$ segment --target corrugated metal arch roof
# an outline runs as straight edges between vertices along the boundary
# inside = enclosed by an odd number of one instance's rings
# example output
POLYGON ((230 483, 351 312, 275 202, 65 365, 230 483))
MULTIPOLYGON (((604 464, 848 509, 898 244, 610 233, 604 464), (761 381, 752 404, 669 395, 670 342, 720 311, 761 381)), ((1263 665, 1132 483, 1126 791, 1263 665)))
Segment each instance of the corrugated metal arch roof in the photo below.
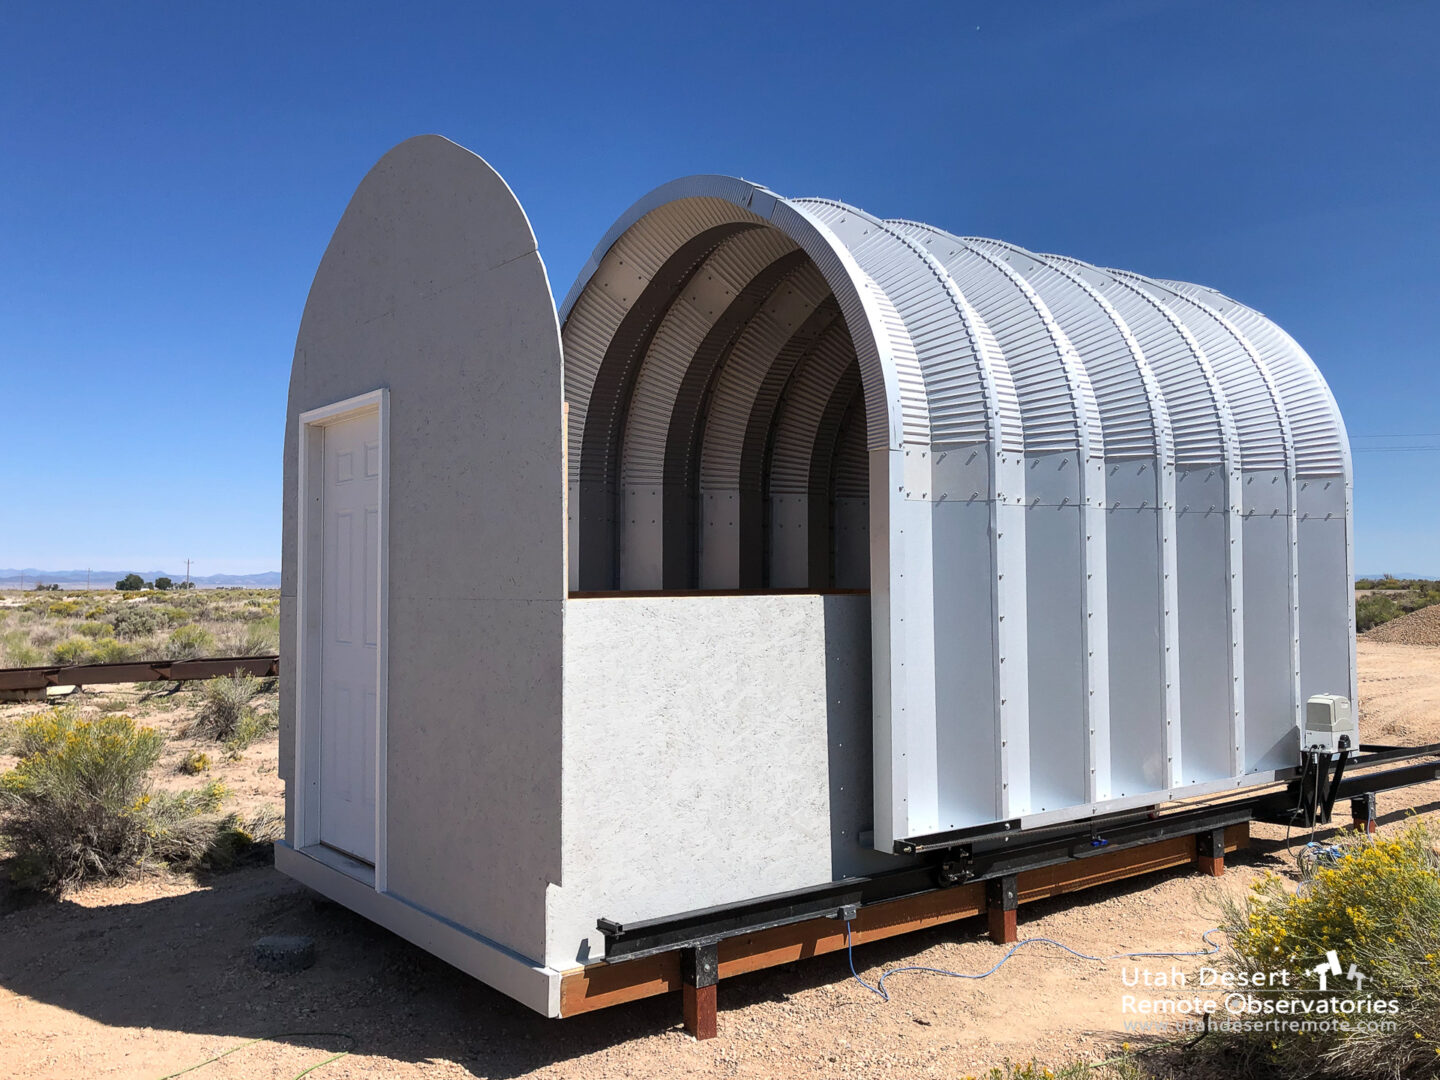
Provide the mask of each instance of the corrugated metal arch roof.
POLYGON ((1211 288, 1167 279, 1162 284, 1214 309, 1245 334, 1269 368, 1286 408, 1294 444, 1296 473, 1299 477, 1351 476, 1350 448, 1344 422, 1332 393, 1310 356, 1287 332, 1259 312, 1211 288))
POLYGON ((1100 291, 1073 269, 1002 241, 966 237, 962 242, 994 252, 1015 267, 1044 300, 1081 356, 1095 393, 1104 428, 1106 458, 1113 460, 1156 457, 1166 464, 1174 464, 1174 445, 1168 412, 1158 382, 1132 329, 1100 291))

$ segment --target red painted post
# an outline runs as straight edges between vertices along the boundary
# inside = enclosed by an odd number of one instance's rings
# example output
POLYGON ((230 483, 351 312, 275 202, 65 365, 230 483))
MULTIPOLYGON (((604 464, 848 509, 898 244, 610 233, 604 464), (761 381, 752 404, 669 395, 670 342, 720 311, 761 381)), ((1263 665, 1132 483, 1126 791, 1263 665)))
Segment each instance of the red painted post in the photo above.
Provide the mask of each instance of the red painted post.
POLYGON ((1197 834, 1197 866, 1200 872, 1215 877, 1223 876, 1225 869, 1224 863, 1225 849, 1225 830, 1223 826, 1197 834))
POLYGON ((718 1017, 717 986, 718 982, 718 945, 714 942, 690 947, 681 951, 682 1009, 685 1029, 698 1041, 717 1037, 718 1017))
POLYGON ((1018 940, 1018 879, 1013 875, 990 880, 986 884, 988 930, 992 942, 999 944, 1015 944, 1018 940))

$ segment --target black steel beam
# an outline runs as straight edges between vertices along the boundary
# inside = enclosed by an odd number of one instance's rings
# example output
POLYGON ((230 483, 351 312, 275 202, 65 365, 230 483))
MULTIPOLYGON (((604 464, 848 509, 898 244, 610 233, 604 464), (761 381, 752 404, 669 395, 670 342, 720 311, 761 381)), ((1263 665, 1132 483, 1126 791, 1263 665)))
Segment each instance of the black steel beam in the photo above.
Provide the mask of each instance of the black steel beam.
POLYGON ((1043 839, 1037 843, 1022 843, 1014 847, 972 853, 966 861, 970 872, 967 880, 985 880, 1099 856, 1111 852, 1125 850, 1180 836, 1187 836, 1248 821, 1252 815, 1244 804, 1222 804, 1159 816, 1142 821, 1121 823, 1110 829, 1085 828, 1060 839, 1043 839))
MULTIPOLYGON (((1369 794, 1417 785, 1440 779, 1440 758, 1401 767, 1363 774, 1349 773, 1333 785, 1333 791, 1328 794, 1331 802, 1340 799, 1353 799, 1369 794)), ((1283 824, 1295 822, 1303 815, 1301 781, 1295 781, 1284 790, 1263 795, 1249 802, 1255 820, 1283 824)), ((1437 748, 1433 745, 1418 749, 1424 755, 1434 754, 1437 748)), ((1358 768, 1371 763, 1362 757, 1354 766, 1358 768)), ((1413 750, 1408 756, 1417 756, 1413 750)))
POLYGON ((695 910, 666 917, 623 924, 603 917, 596 924, 606 939, 606 960, 634 959, 693 945, 718 941, 731 936, 824 917, 839 917, 843 910, 856 908, 861 904, 920 892, 935 887, 928 867, 868 877, 848 878, 822 885, 766 896, 743 902, 695 910))
MULTIPOLYGON (((1163 814, 1139 811, 1042 829, 1018 831, 971 830, 969 843, 914 847, 914 853, 933 852, 931 859, 899 870, 846 879, 736 903, 695 910, 668 917, 625 923, 602 918, 596 922, 606 941, 606 960, 616 962, 714 943, 730 937, 824 917, 852 918, 860 906, 928 892, 966 882, 1012 878, 1020 873, 1182 836, 1199 835, 1213 852, 1225 827, 1253 820, 1288 821, 1300 807, 1301 789, 1306 780, 1299 769, 1285 771, 1294 778, 1284 789, 1163 814)), ((1432 757, 1433 759, 1386 771, 1336 776, 1323 796, 1330 803, 1440 779, 1440 743, 1420 747, 1392 748, 1352 760, 1355 769, 1385 761, 1432 757)))
POLYGON ((1044 836, 1035 841, 986 851, 950 853, 953 858, 863 877, 856 877, 743 902, 695 910, 667 917, 623 924, 603 917, 596 922, 606 941, 606 959, 615 961, 638 958, 724 938, 823 917, 845 917, 860 906, 909 896, 964 882, 1013 877, 1019 873, 1247 821, 1250 813, 1242 806, 1210 806, 1122 824, 1113 830, 1097 832, 1093 823, 1072 824, 1068 835, 1044 836))

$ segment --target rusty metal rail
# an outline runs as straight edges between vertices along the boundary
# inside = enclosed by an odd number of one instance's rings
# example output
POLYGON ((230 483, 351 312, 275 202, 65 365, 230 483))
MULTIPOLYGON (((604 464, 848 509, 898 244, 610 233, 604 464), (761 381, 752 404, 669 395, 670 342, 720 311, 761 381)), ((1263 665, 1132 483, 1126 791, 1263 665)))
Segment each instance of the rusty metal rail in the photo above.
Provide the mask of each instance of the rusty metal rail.
POLYGON ((279 655, 266 655, 223 658, 208 658, 188 660, 161 660, 105 664, 69 665, 0 669, 0 690, 37 690, 52 686, 77 686, 134 682, 203 680, 220 675, 232 675, 238 671, 260 677, 275 677, 279 671, 279 655))

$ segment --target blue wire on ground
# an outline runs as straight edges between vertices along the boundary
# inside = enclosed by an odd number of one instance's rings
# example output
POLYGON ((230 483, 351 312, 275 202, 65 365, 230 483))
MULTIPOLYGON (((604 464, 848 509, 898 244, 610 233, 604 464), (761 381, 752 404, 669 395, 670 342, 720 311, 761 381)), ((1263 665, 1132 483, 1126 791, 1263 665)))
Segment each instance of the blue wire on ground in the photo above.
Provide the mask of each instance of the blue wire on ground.
POLYGON ((891 999, 884 985, 889 976, 908 972, 922 972, 955 978, 976 980, 985 978, 999 970, 1021 947, 1033 944, 1047 944, 1055 946, 1082 960, 1101 961, 1129 958, 1164 957, 1188 957, 1216 955, 1222 946, 1210 940, 1210 935, 1222 932, 1218 927, 1204 932, 1201 936, 1208 948, 1197 951, 1164 951, 1119 953, 1108 956, 1094 956, 1082 953, 1053 939, 1045 938, 1027 938, 1013 945, 997 963, 983 973, 969 974, 918 965, 903 966, 883 972, 875 985, 870 984, 860 977, 854 965, 851 923, 846 920, 846 943, 850 969, 855 980, 888 1003, 891 999))

